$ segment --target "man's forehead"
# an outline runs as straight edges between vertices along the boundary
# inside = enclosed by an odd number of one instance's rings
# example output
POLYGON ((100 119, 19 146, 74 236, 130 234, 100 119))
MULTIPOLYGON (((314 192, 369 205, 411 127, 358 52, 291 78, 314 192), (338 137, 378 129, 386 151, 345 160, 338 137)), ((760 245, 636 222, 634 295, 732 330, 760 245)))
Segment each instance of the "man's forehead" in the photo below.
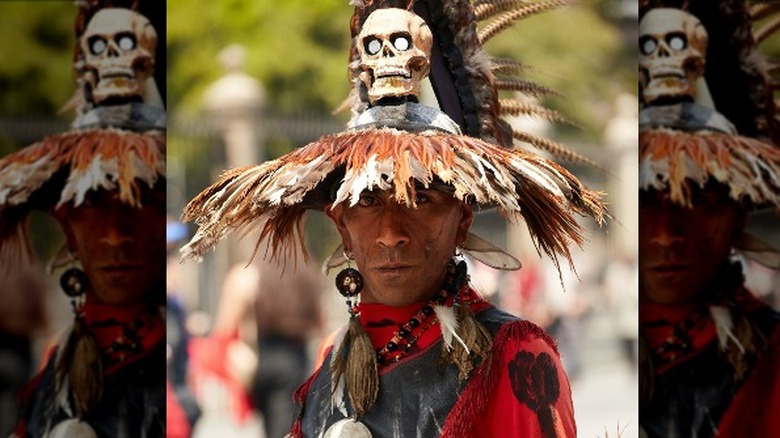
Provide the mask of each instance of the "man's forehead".
MULTIPOLYGON (((730 197, 730 188, 724 184, 714 181, 709 181, 704 186, 687 181, 683 188, 684 197, 691 201, 694 204, 704 202, 710 204, 728 204, 739 203, 730 197)), ((640 191, 640 199, 644 201, 653 201, 680 205, 685 203, 677 200, 676 200, 670 188, 651 188, 640 191)))

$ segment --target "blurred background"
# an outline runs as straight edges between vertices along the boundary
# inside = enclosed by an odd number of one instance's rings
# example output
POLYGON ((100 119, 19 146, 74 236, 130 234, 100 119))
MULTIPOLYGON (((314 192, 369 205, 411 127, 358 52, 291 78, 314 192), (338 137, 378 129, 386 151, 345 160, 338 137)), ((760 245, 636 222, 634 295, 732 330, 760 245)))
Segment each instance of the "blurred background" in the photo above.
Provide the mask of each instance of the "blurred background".
MULTIPOLYGON (((73 33, 76 8, 71 2, 56 1, 28 2, 0 2, 0 77, 0 157, 36 142, 45 136, 65 131, 69 128, 74 113, 58 115, 58 111, 68 102, 74 90, 71 62, 75 40, 73 33)), ((25 294, 21 300, 0 299, 0 436, 5 437, 12 431, 17 418, 16 390, 34 375, 38 368, 45 346, 73 317, 70 304, 53 277, 47 296, 39 297, 34 294, 25 294), (40 308, 44 318, 19 327, 9 326, 7 316, 11 312, 20 312, 21 308, 40 308)), ((38 213, 31 216, 31 236, 34 249, 43 263, 51 259, 65 242, 55 221, 48 214, 38 213)))
MULTIPOLYGON (((346 322, 345 305, 329 279, 319 274, 319 265, 339 243, 337 233, 321 212, 308 217, 306 241, 311 261, 299 260, 295 272, 290 265, 280 281, 277 267, 263 263, 262 248, 249 264, 257 236, 251 234, 241 241, 228 240, 200 263, 178 263, 177 248, 194 233, 194 225, 177 222, 184 204, 226 169, 273 159, 324 134, 343 130, 348 115, 333 113, 348 93, 347 62, 351 8, 345 0, 304 1, 230 0, 197 3, 167 0, 167 61, 169 249, 169 302, 178 313, 168 321, 169 341, 174 347, 176 371, 191 390, 201 414, 194 426, 194 436, 265 436, 264 425, 284 409, 267 397, 287 378, 297 387, 294 375, 309 375, 313 350, 322 338, 346 322), (302 344, 308 356, 301 360, 295 353, 302 344), (279 340, 292 340, 287 351, 279 340), (294 314, 282 313, 292 308, 304 310, 294 314)), ((637 292, 636 287, 636 1, 586 0, 575 6, 527 19, 487 44, 490 54, 511 56, 531 65, 528 77, 560 91, 564 96, 543 101, 563 113, 577 125, 550 125, 534 120, 516 119, 526 130, 556 138, 599 164, 600 168, 566 165, 591 187, 605 191, 615 219, 601 228, 585 220, 588 241, 575 254, 576 277, 564 265, 562 281, 549 260, 538 257, 522 225, 508 227, 494 212, 482 212, 475 221, 476 231, 520 258, 525 267, 517 273, 499 273, 474 263, 471 274, 478 288, 505 309, 544 327, 556 337, 571 381, 580 437, 637 436, 635 358, 637 292)), ((73 112, 58 113, 74 92, 71 68, 75 7, 70 1, 0 1, 0 106, 0 156, 52 134, 68 129, 73 112)), ((0 354, 3 388, 29 376, 37 365, 44 344, 70 317, 70 307, 55 286, 47 299, 48 323, 30 336, 33 352, 23 363, 7 359, 5 346, 0 354), (8 363, 21 364, 21 374, 6 373, 8 363)), ((47 217, 33 217, 33 237, 40 260, 48 260, 64 241, 47 217)), ((4 392, 0 417, 5 422, 14 408, 4 392)))

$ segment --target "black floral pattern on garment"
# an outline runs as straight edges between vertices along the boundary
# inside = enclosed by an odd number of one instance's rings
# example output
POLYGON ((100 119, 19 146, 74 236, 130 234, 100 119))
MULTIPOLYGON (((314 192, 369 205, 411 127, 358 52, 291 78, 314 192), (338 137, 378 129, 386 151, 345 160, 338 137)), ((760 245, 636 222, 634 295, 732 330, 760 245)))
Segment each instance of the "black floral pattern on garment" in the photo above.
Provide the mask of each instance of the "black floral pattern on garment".
POLYGON ((519 351, 509 364, 508 370, 513 392, 518 401, 526 405, 537 414, 541 431, 544 437, 554 438, 556 437, 553 407, 560 395, 558 372, 550 355, 546 353, 542 353, 537 356, 528 351, 519 351))

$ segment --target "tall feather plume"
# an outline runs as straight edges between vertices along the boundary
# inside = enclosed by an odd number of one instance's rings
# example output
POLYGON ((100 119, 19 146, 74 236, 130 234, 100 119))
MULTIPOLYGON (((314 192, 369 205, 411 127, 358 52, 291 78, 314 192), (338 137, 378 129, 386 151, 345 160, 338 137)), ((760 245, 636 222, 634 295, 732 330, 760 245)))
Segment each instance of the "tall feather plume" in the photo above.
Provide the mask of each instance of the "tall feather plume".
POLYGON ((480 20, 489 18, 498 13, 504 12, 493 21, 487 24, 479 33, 479 41, 483 44, 504 30, 514 25, 516 21, 543 12, 570 5, 570 2, 565 0, 545 0, 537 2, 496 0, 490 3, 486 3, 479 5, 477 11, 481 14, 477 16, 480 20))
POLYGON ((554 110, 550 109, 534 104, 535 103, 522 102, 512 99, 500 99, 499 101, 501 114, 517 116, 534 116, 548 120, 548 121, 564 123, 573 123, 566 119, 566 117, 554 110))

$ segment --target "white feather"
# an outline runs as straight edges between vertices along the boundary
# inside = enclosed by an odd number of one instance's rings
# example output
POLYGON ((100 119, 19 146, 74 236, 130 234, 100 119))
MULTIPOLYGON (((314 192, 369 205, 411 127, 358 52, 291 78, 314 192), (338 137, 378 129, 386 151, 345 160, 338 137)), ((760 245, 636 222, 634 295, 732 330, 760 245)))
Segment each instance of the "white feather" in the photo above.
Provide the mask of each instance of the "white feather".
POLYGON ((453 337, 464 347, 467 353, 469 353, 469 349, 461 337, 457 334, 458 324, 456 316, 452 307, 440 305, 434 306, 434 310, 440 323, 443 339, 448 348, 452 350, 452 343, 453 337))
POLYGON ((710 306, 710 312, 716 325, 716 329, 719 340, 719 345, 722 351, 724 350, 730 338, 734 342, 743 354, 745 353, 744 348, 736 337, 732 332, 733 324, 728 308, 721 306, 710 306))

